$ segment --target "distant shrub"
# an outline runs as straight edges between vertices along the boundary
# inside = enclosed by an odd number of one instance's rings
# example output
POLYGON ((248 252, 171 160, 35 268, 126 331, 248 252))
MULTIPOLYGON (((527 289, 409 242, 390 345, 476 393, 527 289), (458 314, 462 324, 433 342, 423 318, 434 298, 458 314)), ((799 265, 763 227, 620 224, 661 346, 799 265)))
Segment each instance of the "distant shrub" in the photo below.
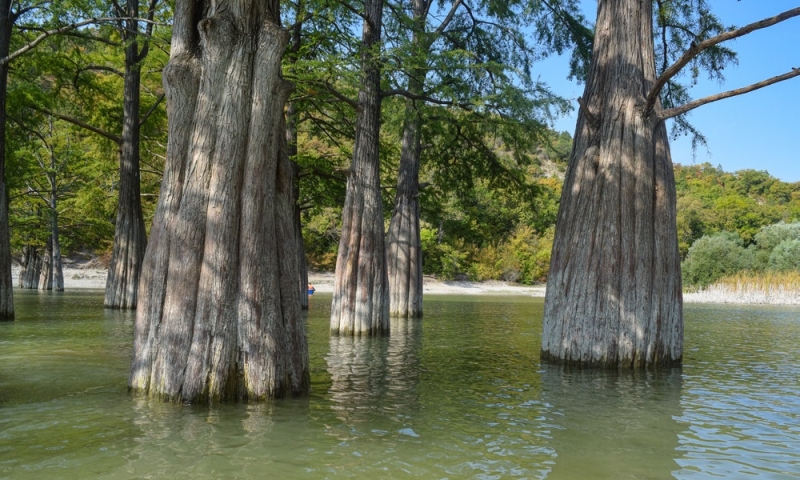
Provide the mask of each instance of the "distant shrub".
POLYGON ((723 276, 735 274, 740 271, 752 268, 755 260, 754 252, 743 247, 743 241, 738 235, 728 232, 721 232, 716 234, 704 236, 696 241, 690 248, 686 259, 682 265, 682 272, 684 284, 688 286, 703 287, 710 285, 723 276))
POLYGON ((781 271, 800 270, 800 239, 793 239, 789 240, 785 240, 778 244, 772 251, 769 257, 768 264, 770 270, 781 271))
MULTIPOLYGON (((790 223, 789 224, 781 222, 780 223, 764 226, 754 238, 755 243, 750 247, 754 249, 756 262, 754 266, 757 270, 773 270, 777 268, 770 259, 775 248, 784 241, 791 240, 800 240, 800 222, 790 223)), ((781 265, 786 265, 786 262, 781 262, 781 265)), ((788 268, 781 267, 780 270, 784 270, 788 268)))

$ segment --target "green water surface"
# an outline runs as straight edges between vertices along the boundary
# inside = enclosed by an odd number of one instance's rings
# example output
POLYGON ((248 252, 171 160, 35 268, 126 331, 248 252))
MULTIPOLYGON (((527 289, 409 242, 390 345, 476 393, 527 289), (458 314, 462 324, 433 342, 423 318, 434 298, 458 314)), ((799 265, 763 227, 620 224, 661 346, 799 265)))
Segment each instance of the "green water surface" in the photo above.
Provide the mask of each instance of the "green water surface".
POLYGON ((314 295, 307 319, 312 379, 311 397, 266 405, 180 406, 131 397, 126 391, 133 329, 133 314, 102 310, 102 291, 50 294, 17 291, 17 321, 0 324, 0 478, 203 479, 298 478, 552 478, 556 479, 625 478, 799 478, 800 466, 800 308, 686 305, 685 366, 671 371, 626 373, 564 371, 538 363, 543 300, 534 298, 426 296, 424 320, 393 323, 391 337, 358 339, 328 336, 329 295, 314 295))

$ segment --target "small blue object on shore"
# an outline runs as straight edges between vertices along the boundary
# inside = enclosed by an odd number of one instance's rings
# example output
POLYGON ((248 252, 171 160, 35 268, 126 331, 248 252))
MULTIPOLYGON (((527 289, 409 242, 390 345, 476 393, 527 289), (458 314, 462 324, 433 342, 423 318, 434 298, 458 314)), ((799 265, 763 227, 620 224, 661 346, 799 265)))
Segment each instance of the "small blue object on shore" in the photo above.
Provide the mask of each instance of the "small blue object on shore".
POLYGON ((315 291, 315 287, 314 289, 313 285, 309 285, 308 290, 308 295, 313 295, 315 291))

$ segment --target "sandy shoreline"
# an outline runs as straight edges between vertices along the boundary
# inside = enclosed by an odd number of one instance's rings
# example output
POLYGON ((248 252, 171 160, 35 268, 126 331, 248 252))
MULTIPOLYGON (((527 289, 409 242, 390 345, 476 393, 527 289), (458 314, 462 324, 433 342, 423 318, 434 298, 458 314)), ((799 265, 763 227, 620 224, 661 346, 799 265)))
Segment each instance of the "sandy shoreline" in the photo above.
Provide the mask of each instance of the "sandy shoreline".
MULTIPOLYGON (((544 297, 545 285, 528 286, 504 282, 496 282, 440 281, 432 277, 425 277, 423 287, 425 293, 437 294, 490 295, 516 295, 538 297, 544 297)), ((89 268, 63 268, 65 289, 104 289, 108 270, 89 268)), ((323 272, 309 273, 309 281, 319 293, 331 293, 333 289, 334 277, 333 273, 323 272)), ((18 281, 19 267, 15 265, 12 269, 12 277, 15 287, 18 281)))
MULTIPOLYGON (((476 282, 464 281, 443 281, 428 276, 424 277, 423 291, 428 294, 457 295, 510 295, 536 297, 545 297, 545 285, 526 285, 497 281, 476 282)), ((768 304, 777 305, 800 305, 800 291, 792 292, 783 292, 779 295, 772 295, 755 292, 746 295, 711 290, 706 292, 684 293, 684 303, 768 304)), ((93 268, 64 268, 65 289, 104 289, 108 270, 93 268)), ((334 274, 326 272, 309 272, 309 281, 319 293, 329 293, 333 292, 334 274)), ((15 265, 12 269, 13 282, 16 286, 19 268, 15 265)))

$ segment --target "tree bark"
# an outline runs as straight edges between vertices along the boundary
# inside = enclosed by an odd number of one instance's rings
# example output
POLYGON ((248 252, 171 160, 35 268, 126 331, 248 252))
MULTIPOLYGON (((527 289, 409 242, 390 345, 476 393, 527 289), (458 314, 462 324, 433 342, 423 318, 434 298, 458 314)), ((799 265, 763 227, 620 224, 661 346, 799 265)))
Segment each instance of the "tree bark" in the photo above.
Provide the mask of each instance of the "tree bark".
POLYGON ((423 313, 423 283, 419 212, 419 165, 421 153, 420 117, 411 100, 406 100, 406 116, 401 144, 401 154, 395 202, 387 237, 387 255, 390 301, 390 316, 402 318, 420 318, 423 313))
POLYGON ((24 289, 37 289, 41 272, 41 258, 37 246, 27 245, 23 247, 23 258, 18 280, 18 287, 24 289))
MULTIPOLYGON (((421 152, 421 118, 414 101, 406 98, 406 109, 401 144, 401 151, 396 195, 387 238, 387 255, 390 301, 390 316, 400 318, 421 318, 423 313, 423 279, 419 213, 419 171, 421 152)), ((429 40, 425 36, 426 11, 427 2, 420 0, 411 1, 413 22, 412 49, 418 52, 417 58, 424 58, 429 49, 429 40)), ((409 93, 421 96, 424 92, 424 85, 427 74, 424 68, 412 68, 408 86, 409 93)))
POLYGON ((307 393, 310 381, 306 340, 297 287, 298 272, 293 218, 292 177, 286 147, 283 109, 292 86, 281 77, 281 61, 288 35, 280 28, 279 1, 215 2, 177 0, 170 61, 163 72, 169 122, 167 162, 160 197, 144 262, 137 312, 130 389, 150 396, 183 402, 254 401, 307 393))
MULTIPOLYGON (((8 63, 0 65, 0 321, 14 320, 13 282, 11 271, 11 256, 8 205, 9 200, 5 180, 6 120, 6 108, 8 73, 8 63)), ((10 48, 10 42, 13 19, 10 0, 0 0, 0 59, 8 56, 10 48)))
MULTIPOLYGON (((123 125, 119 149, 120 161, 120 175, 118 204, 114 240, 106 284, 104 302, 105 308, 124 309, 136 308, 139 279, 147 239, 141 204, 140 189, 140 126, 139 121, 141 73, 139 63, 141 59, 137 38, 139 26, 136 20, 125 20, 126 27, 125 68, 123 106, 123 125)), ((138 0, 127 1, 128 15, 132 18, 138 18, 138 0)))
POLYGON ((386 267, 383 210, 380 188, 379 155, 379 142, 381 103, 379 54, 375 52, 379 47, 381 35, 382 0, 366 0, 365 5, 365 17, 362 40, 362 77, 359 92, 353 160, 349 174, 343 216, 343 225, 336 266, 330 328, 332 334, 345 335, 374 335, 389 332, 388 280, 386 267))
POLYGON ((599 1, 592 65, 581 102, 573 149, 561 199, 546 294, 542 347, 542 360, 566 364, 629 368, 678 365, 682 362, 683 327, 681 282, 676 223, 676 195, 666 128, 656 113, 643 117, 643 108, 646 97, 656 78, 652 33, 652 3, 636 0, 599 1))
POLYGON ((43 255, 39 258, 41 259, 40 273, 38 281, 38 290, 43 291, 49 291, 53 289, 53 271, 52 238, 51 236, 47 240, 43 255))

